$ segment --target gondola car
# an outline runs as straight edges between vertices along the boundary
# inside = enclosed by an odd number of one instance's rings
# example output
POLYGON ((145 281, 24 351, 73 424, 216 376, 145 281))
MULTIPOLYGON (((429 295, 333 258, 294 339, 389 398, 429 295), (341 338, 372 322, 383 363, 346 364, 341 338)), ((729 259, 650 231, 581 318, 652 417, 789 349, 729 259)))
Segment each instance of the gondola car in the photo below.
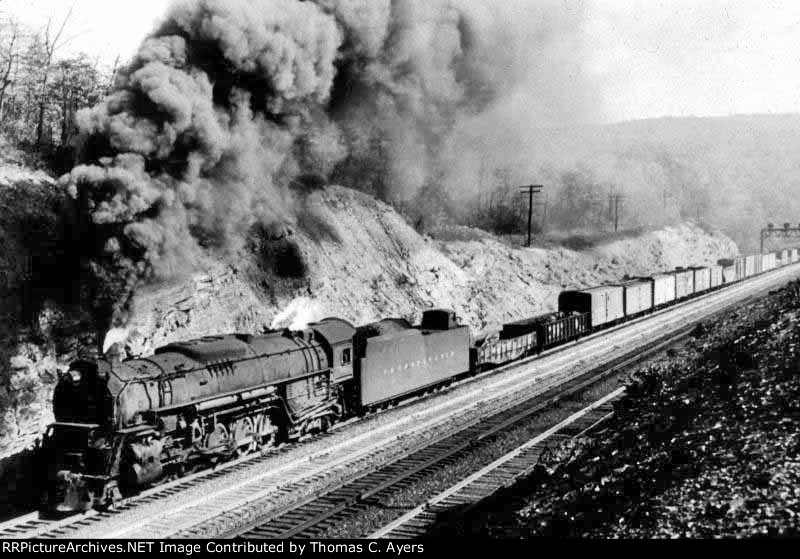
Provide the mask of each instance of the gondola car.
POLYGON ((474 370, 479 371, 490 367, 497 366, 532 355, 539 350, 538 336, 535 327, 532 323, 534 318, 504 325, 502 330, 491 334, 481 339, 476 340, 471 349, 471 362, 474 370))
POLYGON ((537 331, 540 347, 540 351, 568 342, 573 341, 591 332, 590 323, 590 316, 588 313, 574 312, 554 312, 539 318, 536 323, 537 331))
POLYGON ((503 325, 501 331, 476 342, 472 350, 472 362, 475 370, 483 370, 490 367, 500 365, 541 352, 551 347, 577 339, 589 332, 589 315, 584 313, 563 313, 555 312, 503 325))

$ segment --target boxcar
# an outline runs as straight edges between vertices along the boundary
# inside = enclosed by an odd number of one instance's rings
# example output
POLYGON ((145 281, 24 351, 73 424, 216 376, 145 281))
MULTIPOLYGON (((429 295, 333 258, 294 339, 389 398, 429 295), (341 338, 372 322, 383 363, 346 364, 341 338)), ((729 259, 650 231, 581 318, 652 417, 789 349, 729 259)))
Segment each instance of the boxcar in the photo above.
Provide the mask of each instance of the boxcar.
POLYGON ((356 358, 354 371, 359 389, 359 403, 363 408, 381 403, 445 381, 469 371, 470 332, 468 327, 457 325, 454 312, 439 310, 424 312, 422 326, 404 329, 401 321, 395 321, 393 329, 383 334, 372 325, 360 328, 356 335, 356 358))
POLYGON ((723 283, 723 270, 722 266, 716 265, 712 265, 708 267, 710 274, 710 288, 713 289, 720 287, 723 283))
POLYGON ((744 256, 738 257, 734 259, 734 263, 736 278, 738 280, 742 280, 746 278, 746 260, 744 256))
POLYGON ((723 283, 728 284, 736 282, 738 278, 737 279, 736 266, 730 266, 728 267, 723 267, 722 270, 723 283))
POLYGON ((657 274, 651 277, 653 284, 653 307, 657 308, 675 301, 676 289, 675 287, 676 283, 674 274, 657 274))
POLYGON ((797 248, 794 248, 790 250, 790 261, 793 263, 797 262, 800 258, 800 253, 797 248))
POLYGON ((779 265, 784 266, 788 265, 791 261, 790 252, 788 249, 785 249, 781 251, 780 255, 780 259, 781 261, 779 265))
POLYGON ((761 272, 766 272, 772 270, 776 268, 776 254, 773 252, 769 253, 763 254, 761 256, 762 264, 761 268, 761 272))
POLYGON ((694 293, 701 293, 711 289, 711 269, 704 267, 692 267, 691 269, 694 274, 694 293))
POLYGON ((757 255, 750 255, 745 257, 745 266, 744 277, 750 278, 758 273, 756 263, 761 260, 757 258, 757 255))
POLYGON ((559 311, 565 313, 590 313, 590 329, 598 328, 612 323, 624 317, 624 295, 622 286, 616 285, 608 285, 577 291, 564 291, 559 296, 559 311))
POLYGON ((653 282, 646 280, 632 280, 622 284, 624 292, 624 312, 626 317, 636 316, 649 311, 653 309, 653 282))
POLYGON ((677 269, 673 273, 675 277, 676 292, 675 296, 676 300, 680 300, 694 294, 694 271, 692 270, 677 269))

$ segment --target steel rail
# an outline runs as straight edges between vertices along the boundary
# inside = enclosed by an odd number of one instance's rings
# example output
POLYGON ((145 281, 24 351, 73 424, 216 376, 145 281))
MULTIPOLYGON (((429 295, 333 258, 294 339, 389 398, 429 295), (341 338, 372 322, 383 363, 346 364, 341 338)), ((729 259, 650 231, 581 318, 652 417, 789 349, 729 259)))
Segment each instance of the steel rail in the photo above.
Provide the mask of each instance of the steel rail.
MULTIPOLYGON (((766 290, 795 276, 800 265, 794 264, 734 284, 727 288, 702 295, 616 327, 587 336, 578 343, 559 346, 539 356, 520 361, 455 383, 451 392, 468 391, 459 395, 451 394, 446 402, 436 403, 422 412, 415 412, 392 423, 325 448, 317 452, 265 472, 260 466, 267 466, 273 458, 292 453, 297 445, 283 447, 261 456, 243 458, 223 465, 213 471, 205 471, 156 487, 126 501, 116 510, 100 513, 95 511, 56 521, 49 521, 25 515, 0 525, 10 537, 59 537, 96 534, 107 537, 128 537, 132 534, 147 534, 141 525, 126 523, 124 513, 141 508, 162 509, 154 504, 187 490, 197 490, 198 497, 178 505, 167 514, 159 514, 148 524, 161 526, 156 535, 170 535, 273 493, 278 492, 289 482, 316 474, 338 464, 326 461, 326 457, 355 448, 372 438, 409 426, 409 432, 389 437, 379 442, 384 445, 400 442, 423 430, 416 427, 436 413, 445 414, 449 410, 451 418, 457 415, 456 406, 485 405, 485 400, 477 399, 469 390, 473 385, 481 391, 501 390, 522 379, 531 386, 537 384, 544 390, 563 380, 565 375, 541 373, 532 376, 530 369, 540 369, 545 365, 553 365, 563 373, 564 359, 576 359, 579 365, 599 356, 591 351, 602 353, 601 343, 610 341, 621 332, 628 332, 645 324, 652 324, 654 332, 660 329, 656 322, 663 321, 681 311, 716 304, 731 305, 744 293, 766 290), (203 491, 203 483, 247 470, 257 471, 256 477, 221 490, 203 491), (173 524, 168 518, 196 506, 200 514, 192 516, 188 523, 180 522, 173 524), (220 496, 239 494, 236 498, 219 500, 220 496), (291 471, 292 475, 282 481, 277 477, 291 471)), ((395 411, 414 407, 421 402, 440 400, 432 396, 426 396, 401 404, 395 411)), ((349 425, 363 423, 375 415, 341 424, 322 440, 342 431, 349 425)), ((338 465, 363 459, 369 453, 353 453, 339 461, 338 465)), ((430 420, 423 425, 431 429, 430 420)), ((377 443, 369 446, 374 452, 377 443)))

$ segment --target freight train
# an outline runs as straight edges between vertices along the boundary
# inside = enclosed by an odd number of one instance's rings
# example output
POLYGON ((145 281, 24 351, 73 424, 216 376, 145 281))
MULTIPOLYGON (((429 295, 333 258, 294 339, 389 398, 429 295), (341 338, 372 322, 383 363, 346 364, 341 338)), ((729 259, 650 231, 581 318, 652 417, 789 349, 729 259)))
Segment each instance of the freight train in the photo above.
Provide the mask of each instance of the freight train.
POLYGON ((798 261, 798 249, 720 260, 717 266, 685 268, 647 277, 629 278, 618 284, 561 292, 557 312, 507 324, 497 333, 477 339, 447 310, 427 310, 417 327, 402 319, 387 319, 359 328, 340 318, 328 318, 299 331, 284 330, 261 335, 226 335, 167 345, 148 357, 115 362, 110 360, 77 361, 60 377, 53 395, 54 424, 48 427, 41 446, 42 507, 48 511, 74 512, 107 507, 144 488, 255 450, 324 431, 338 421, 370 412, 483 370, 507 364, 687 299, 798 261))

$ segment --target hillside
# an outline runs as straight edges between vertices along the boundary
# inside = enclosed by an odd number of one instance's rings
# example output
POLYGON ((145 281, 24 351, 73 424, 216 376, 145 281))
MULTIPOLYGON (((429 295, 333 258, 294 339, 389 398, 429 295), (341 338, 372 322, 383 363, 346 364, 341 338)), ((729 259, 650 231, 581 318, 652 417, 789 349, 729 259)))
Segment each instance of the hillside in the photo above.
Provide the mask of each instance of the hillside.
POLYGON ((422 309, 433 307, 451 307, 475 333, 499 327, 503 322, 553 310, 558 292, 564 288, 587 286, 621 279, 626 274, 642 274, 686 264, 709 264, 737 249, 726 237, 707 235, 697 227, 687 224, 613 242, 580 253, 563 248, 516 249, 489 235, 475 235, 479 240, 442 242, 418 235, 391 207, 364 194, 340 187, 331 187, 308 198, 306 209, 328 228, 324 237, 312 238, 300 228, 292 234, 299 245, 310 275, 289 293, 268 295, 248 281, 244 265, 233 267, 217 264, 189 281, 140 294, 135 301, 133 317, 128 326, 128 349, 133 354, 145 353, 166 342, 193 336, 236 329, 259 330, 265 326, 300 328, 313 321, 335 314, 360 325, 389 315, 418 320, 422 309))
MULTIPOLYGON (((612 191, 625 196, 620 219, 625 228, 640 226, 649 229, 691 219, 722 231, 746 251, 758 250, 759 230, 769 223, 797 223, 800 212, 800 199, 792 195, 800 186, 800 115, 742 115, 711 118, 663 118, 600 126, 587 126, 538 130, 518 129, 521 125, 515 122, 501 123, 487 147, 487 161, 510 172, 513 185, 526 183, 533 177, 545 185, 550 197, 548 220, 553 229, 573 222, 576 214, 585 219, 596 213, 607 223, 608 196, 612 191), (594 204, 579 199, 588 196, 596 197, 594 204), (520 149, 506 149, 509 144, 520 149)), ((470 190, 468 185, 477 184, 465 170, 454 184, 454 188, 470 190)), ((475 167, 476 162, 468 161, 463 165, 475 167)), ((511 195, 518 198, 515 186, 511 195)))
MULTIPOLYGON (((299 247, 308 275, 301 279, 274 281, 257 275, 259 254, 245 255, 234 265, 209 258, 204 269, 190 275, 184 280, 142 289, 135 299, 127 329, 113 332, 106 342, 122 342, 128 355, 143 355, 168 342, 233 331, 259 332, 269 328, 299 327, 332 314, 360 324, 392 315, 417 320, 422 309, 434 306, 452 307, 476 334, 506 322, 554 309, 558 290, 618 280, 626 274, 641 274, 688 264, 706 264, 736 252, 736 246, 724 236, 710 236, 693 225, 682 225, 645 234, 639 238, 626 238, 582 252, 558 248, 515 249, 487 234, 476 234, 477 241, 442 242, 418 235, 391 207, 364 194, 337 186, 312 193, 304 202, 305 222, 288 234, 299 247)), ((51 333, 49 339, 33 340, 8 329, 3 364, 5 420, 0 445, 6 452, 29 444, 49 419, 48 404, 56 374, 78 354, 78 334, 44 328, 51 333)), ((14 188, 5 187, 2 194, 13 197, 14 188)), ((85 332, 84 345, 90 342, 91 332, 85 332)), ((286 240, 267 241, 279 245, 286 240)))
MULTIPOLYGON (((571 169, 594 185, 613 180, 629 196, 624 207, 623 227, 641 226, 650 233, 606 237, 578 251, 553 241, 531 249, 514 249, 505 240, 468 228, 446 241, 420 236, 389 206, 357 191, 336 187, 310 193, 298 202, 297 221, 290 229, 243 247, 234 258, 209 255, 182 279, 138 290, 126 329, 114 332, 107 342, 122 341, 129 355, 143 355, 170 341, 235 330, 257 332, 266 328, 297 327, 332 314, 361 324, 387 315, 418 319, 420 310, 430 306, 453 307, 475 333, 495 328, 503 322, 553 309, 558 290, 617 280, 626 274, 647 273, 680 265, 707 263, 738 251, 731 238, 746 251, 754 250, 757 230, 764 221, 795 221, 800 209, 790 193, 800 182, 800 165, 795 154, 800 146, 800 117, 746 116, 714 119, 667 119, 548 131, 536 154, 525 163, 552 180, 551 200, 558 200, 561 171, 571 169), (723 232, 710 236, 693 224, 698 216, 705 229, 723 232), (289 269, 280 271, 282 261, 289 261, 289 269), (685 211, 676 211, 682 199, 685 211)), ((56 234, 61 190, 47 174, 28 170, 21 155, 4 145, 0 157, 0 237, 4 320, 0 326, 0 408, 2 412, 0 450, 27 445, 47 419, 47 404, 56 373, 84 349, 94 347, 106 332, 94 333, 83 317, 57 305, 46 305, 31 330, 21 303, 28 262, 48 256, 36 239, 56 234)))

